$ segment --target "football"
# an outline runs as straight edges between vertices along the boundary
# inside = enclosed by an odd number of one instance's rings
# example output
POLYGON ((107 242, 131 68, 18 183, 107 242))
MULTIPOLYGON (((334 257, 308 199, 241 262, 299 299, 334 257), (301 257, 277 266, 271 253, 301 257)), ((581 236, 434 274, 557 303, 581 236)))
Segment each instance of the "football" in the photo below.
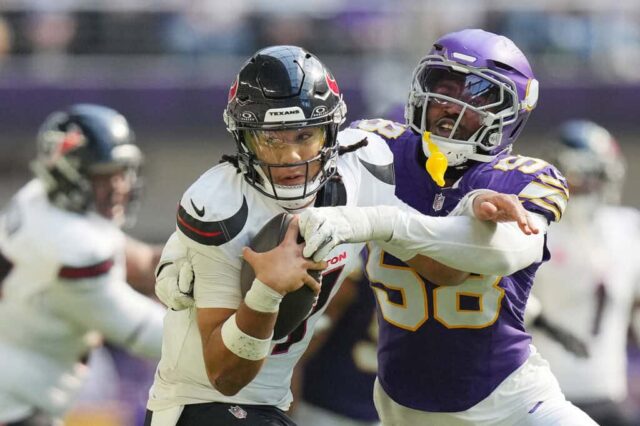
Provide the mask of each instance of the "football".
MULTIPOLYGON (((274 330, 274 340, 280 339, 290 334, 310 314, 316 300, 316 296, 311 288, 304 285, 296 291, 286 294, 281 302, 274 330)), ((285 213, 281 213, 270 219, 256 235, 249 245, 255 252, 265 252, 274 248, 283 240, 293 215, 285 213)), ((255 274, 250 264, 243 259, 241 269, 241 289, 243 297, 250 288, 255 277, 255 274)), ((312 270, 308 271, 318 282, 321 278, 321 271, 312 270)), ((298 243, 303 242, 302 236, 298 236, 298 243)))

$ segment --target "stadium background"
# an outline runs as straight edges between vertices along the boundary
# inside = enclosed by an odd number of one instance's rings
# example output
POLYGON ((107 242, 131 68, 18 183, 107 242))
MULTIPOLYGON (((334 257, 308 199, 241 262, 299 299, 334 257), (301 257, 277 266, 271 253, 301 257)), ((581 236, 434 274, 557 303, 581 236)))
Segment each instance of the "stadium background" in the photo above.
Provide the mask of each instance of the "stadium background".
MULTIPOLYGON (((235 150, 232 140, 225 131, 222 116, 227 90, 243 60, 259 48, 273 44, 300 44, 318 55, 332 69, 348 103, 350 119, 379 116, 401 105, 407 94, 412 69, 440 34, 467 27, 477 27, 504 34, 513 39, 528 56, 541 85, 540 102, 515 148, 518 153, 542 156, 557 124, 568 118, 590 118, 610 129, 619 140, 630 167, 622 201, 640 208, 640 170, 635 166, 640 158, 640 146, 635 139, 640 130, 640 2, 633 0, 530 0, 526 2, 499 0, 278 0, 0 0, 0 206, 29 178, 28 163, 34 155, 36 129, 48 113, 75 102, 100 102, 121 111, 129 119, 147 159, 144 169, 145 189, 138 223, 130 232, 135 236, 151 242, 163 242, 173 229, 176 203, 184 189, 205 170, 217 162, 221 153, 235 150)), ((100 403, 100 414, 93 409, 76 415, 71 424, 134 424, 145 393, 129 387, 139 375, 148 378, 149 366, 130 359, 113 363, 122 354, 109 353, 109 364, 120 370, 121 385, 112 391, 115 405, 100 403)), ((640 401, 640 361, 631 365, 632 391, 640 401)))

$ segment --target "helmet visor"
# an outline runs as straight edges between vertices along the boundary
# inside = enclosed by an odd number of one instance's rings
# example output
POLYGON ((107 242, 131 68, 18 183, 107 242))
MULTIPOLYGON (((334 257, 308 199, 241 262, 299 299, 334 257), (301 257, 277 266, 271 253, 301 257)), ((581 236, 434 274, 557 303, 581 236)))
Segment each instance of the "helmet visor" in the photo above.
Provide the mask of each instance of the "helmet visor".
POLYGON ((257 158, 260 162, 271 165, 294 164, 311 160, 317 157, 326 143, 327 136, 325 126, 315 126, 295 129, 277 130, 248 130, 244 131, 247 147, 257 158))
POLYGON ((498 112, 512 106, 513 102, 511 96, 506 96, 502 86, 478 74, 457 72, 447 68, 433 67, 424 67, 417 76, 418 90, 424 93, 428 93, 430 98, 433 102, 445 105, 454 102, 460 104, 466 104, 474 110, 481 111, 498 112))

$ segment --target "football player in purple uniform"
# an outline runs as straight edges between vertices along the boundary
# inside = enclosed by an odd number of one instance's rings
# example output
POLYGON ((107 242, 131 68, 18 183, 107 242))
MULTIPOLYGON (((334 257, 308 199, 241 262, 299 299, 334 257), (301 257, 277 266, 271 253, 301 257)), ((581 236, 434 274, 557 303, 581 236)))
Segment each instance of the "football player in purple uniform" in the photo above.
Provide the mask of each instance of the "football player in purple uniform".
MULTIPOLYGON (((543 237, 537 240, 538 259, 506 274, 482 270, 483 257, 457 260, 467 264, 462 269, 471 272, 461 284, 436 283, 416 273, 409 262, 419 245, 407 246, 407 252, 393 255, 380 244, 372 243, 366 270, 377 299, 379 316, 378 377, 373 394, 384 425, 589 425, 595 422, 565 399, 546 361, 536 351, 523 324, 524 310, 537 268, 550 257, 543 237)), ((352 127, 377 133, 384 138, 394 154, 397 197, 429 216, 449 216, 467 194, 480 189, 488 189, 516 196, 545 233, 549 224, 560 220, 569 196, 565 178, 547 161, 511 154, 511 149, 538 100, 538 83, 524 54, 506 37, 476 29, 450 33, 440 38, 415 70, 405 114, 406 126, 386 120, 357 121, 352 127)), ((336 243, 387 239, 402 244, 388 228, 403 218, 382 209, 338 208, 305 210, 301 215, 300 226, 307 242, 304 254, 320 258, 336 243)), ((496 224, 497 233, 511 224, 496 224)), ((448 259, 441 259, 442 264, 454 266, 448 259)), ((511 250, 521 250, 514 241, 511 250)), ((426 232, 424 246, 430 243, 426 232)), ((422 233, 418 228, 406 232, 422 233)))

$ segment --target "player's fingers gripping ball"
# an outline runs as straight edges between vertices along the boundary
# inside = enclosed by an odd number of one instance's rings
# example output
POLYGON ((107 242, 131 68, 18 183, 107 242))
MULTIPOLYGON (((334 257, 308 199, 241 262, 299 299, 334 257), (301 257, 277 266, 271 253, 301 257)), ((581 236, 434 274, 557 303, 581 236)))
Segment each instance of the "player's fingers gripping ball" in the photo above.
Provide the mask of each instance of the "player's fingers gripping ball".
POLYGON ((338 243, 336 230, 332 227, 330 223, 326 223, 326 217, 319 211, 315 209, 308 209, 300 215, 300 231, 302 236, 305 241, 305 246, 303 250, 303 256, 309 258, 316 260, 320 260, 338 243))
MULTIPOLYGON (((316 301, 317 293, 320 289, 321 271, 317 268, 322 268, 327 265, 306 260, 303 266, 308 267, 307 276, 301 277, 302 281, 306 284, 296 290, 286 294, 278 300, 273 309, 267 310, 264 301, 258 300, 254 295, 263 293, 265 299, 277 299, 273 293, 266 294, 270 289, 265 289, 266 285, 259 283, 254 290, 255 272, 249 263, 243 259, 241 269, 241 291, 247 305, 253 309, 252 305, 264 312, 278 312, 273 338, 275 340, 281 339, 291 333, 311 312, 316 301)), ((294 216, 286 213, 281 213, 270 220, 256 235, 250 243, 250 247, 253 252, 262 253, 273 249, 281 243, 285 237, 290 223, 294 216)), ((298 244, 303 241, 299 235, 298 244)))
POLYGON ((363 208, 344 206, 309 208, 300 214, 300 231, 306 242, 303 252, 304 257, 311 258, 315 261, 320 261, 328 258, 332 250, 337 246, 344 243, 353 243, 364 242, 380 238, 386 240, 391 232, 384 232, 389 226, 379 222, 381 208, 377 207, 373 208, 363 208), (379 227, 383 232, 376 232, 379 227))

